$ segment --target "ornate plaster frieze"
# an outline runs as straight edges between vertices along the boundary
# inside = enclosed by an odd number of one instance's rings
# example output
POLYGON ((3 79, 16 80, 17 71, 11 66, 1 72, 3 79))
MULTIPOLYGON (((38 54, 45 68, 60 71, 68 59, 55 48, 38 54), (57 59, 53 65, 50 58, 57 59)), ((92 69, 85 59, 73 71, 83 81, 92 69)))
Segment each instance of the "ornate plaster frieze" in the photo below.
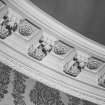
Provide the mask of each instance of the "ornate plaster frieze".
POLYGON ((8 36, 12 35, 12 33, 16 31, 19 23, 19 19, 20 19, 19 15, 16 14, 16 13, 6 6, 5 7, 2 11, 0 15, 1 15, 0 20, 0 38, 3 39, 7 38, 8 36))
POLYGON ((14 31, 17 35, 19 35, 25 39, 29 40, 29 39, 33 37, 33 35, 34 35, 40 31, 40 28, 31 23, 30 21, 24 18, 16 12, 10 8, 6 6, 5 7, 0 14, 0 38, 3 39, 7 38, 8 36, 13 35, 14 31))
MULTIPOLYGON (((4 0, 6 4, 2 3, 3 4, 3 8, 0 13, 0 48, 0 59, 9 65, 14 67, 17 71, 24 73, 24 74, 40 81, 52 87, 56 88, 70 94, 90 100, 93 102, 97 102, 100 104, 104 105, 105 103, 105 92, 103 87, 105 87, 102 85, 98 85, 104 83, 104 81, 100 76, 98 81, 97 79, 97 75, 99 71, 100 72, 105 64, 105 47, 99 44, 84 37, 78 33, 73 31, 57 21, 45 13, 37 7, 32 5, 29 1, 24 1, 26 0, 21 1, 17 0, 9 1, 11 0, 4 0)), ((103 76, 101 77, 104 78, 103 76)))
POLYGON ((103 87, 105 88, 105 73, 103 73, 98 79, 98 84, 103 87))
POLYGON ((99 67, 103 67, 101 66, 105 63, 104 62, 100 60, 85 53, 81 51, 75 51, 75 53, 71 60, 67 61, 67 63, 65 63, 64 68, 63 67, 64 72, 70 75, 75 77, 78 76, 81 71, 86 70, 95 72, 99 72, 97 71, 101 68, 99 67))
POLYGON ((97 78, 98 82, 98 85, 102 87, 103 88, 105 88, 105 67, 104 65, 102 70, 98 72, 98 80, 97 78))
POLYGON ((51 53, 52 55, 61 59, 63 59, 69 54, 70 54, 71 51, 73 51, 73 47, 70 46, 65 44, 65 43, 55 38, 50 37, 50 34, 49 36, 43 35, 43 32, 42 34, 38 36, 40 36, 37 40, 39 41, 35 41, 35 39, 32 44, 30 46, 28 50, 28 55, 40 61, 43 59, 44 59, 44 57, 51 53))

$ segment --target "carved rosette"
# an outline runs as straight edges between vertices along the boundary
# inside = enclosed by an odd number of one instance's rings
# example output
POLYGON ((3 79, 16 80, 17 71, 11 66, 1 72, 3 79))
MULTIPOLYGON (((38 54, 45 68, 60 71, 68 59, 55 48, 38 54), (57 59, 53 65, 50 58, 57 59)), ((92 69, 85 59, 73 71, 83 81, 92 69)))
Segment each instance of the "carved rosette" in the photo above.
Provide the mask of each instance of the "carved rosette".
POLYGON ((78 75, 82 70, 83 69, 86 67, 88 57, 84 55, 84 57, 82 54, 76 53, 72 60, 68 62, 64 65, 63 70, 65 73, 75 77, 78 76, 78 75))
POLYGON ((52 50, 55 54, 59 55, 63 55, 67 54, 70 49, 71 48, 62 42, 60 41, 55 41, 54 43, 53 50, 52 50))
POLYGON ((8 91, 8 86, 10 82, 10 78, 11 68, 8 66, 0 62, 0 100, 1 102, 4 97, 6 93, 7 95, 8 91))
POLYGON ((42 37, 39 41, 39 42, 38 46, 37 46, 33 44, 32 44, 28 50, 28 55, 40 61, 43 60, 44 57, 48 55, 48 53, 50 53, 52 49, 52 45, 51 41, 47 40, 46 40, 42 37))
POLYGON ((69 100, 68 105, 97 105, 97 104, 90 102, 86 100, 81 99, 74 96, 68 95, 67 94, 68 100, 69 100))
POLYGON ((99 85, 105 88, 105 73, 103 73, 99 76, 98 81, 98 85, 99 85))
POLYGON ((33 47, 35 46, 31 46, 28 51, 29 51, 28 54, 30 56, 33 58, 34 58, 40 61, 46 56, 46 52, 45 54, 43 50, 42 52, 42 46, 40 45, 36 48, 33 47))
POLYGON ((23 20, 21 20, 19 26, 19 33, 24 36, 31 36, 31 35, 33 32, 33 30, 31 26, 27 21, 23 20))
POLYGON ((70 75, 74 77, 78 76, 78 75, 81 71, 81 69, 77 67, 79 67, 79 64, 77 62, 73 62, 72 66, 70 63, 72 62, 69 62, 65 64, 63 68, 63 69, 65 73, 70 75))
POLYGON ((14 105, 26 105, 25 101, 24 100, 24 96, 23 96, 25 93, 26 86, 25 83, 26 79, 27 79, 29 78, 24 75, 16 71, 12 71, 14 72, 14 79, 12 83, 13 85, 13 92, 11 94, 14 99, 13 103, 14 101, 14 105))
POLYGON ((14 32, 17 30, 18 25, 17 21, 17 17, 16 17, 12 14, 11 14, 10 10, 6 8, 5 12, 4 10, 5 14, 4 13, 0 20, 0 38, 3 39, 7 38, 9 36, 14 32))

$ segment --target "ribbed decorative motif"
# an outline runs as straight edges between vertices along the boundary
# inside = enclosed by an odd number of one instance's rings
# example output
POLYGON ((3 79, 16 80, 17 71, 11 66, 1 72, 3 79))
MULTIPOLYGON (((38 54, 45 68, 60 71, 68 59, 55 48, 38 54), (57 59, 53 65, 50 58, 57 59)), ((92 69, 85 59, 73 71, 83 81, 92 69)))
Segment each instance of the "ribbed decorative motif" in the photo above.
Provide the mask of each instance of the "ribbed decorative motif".
POLYGON ((28 22, 24 21, 20 23, 22 24, 19 25, 19 33, 24 36, 30 36, 31 35, 33 31, 31 26, 30 26, 28 22))

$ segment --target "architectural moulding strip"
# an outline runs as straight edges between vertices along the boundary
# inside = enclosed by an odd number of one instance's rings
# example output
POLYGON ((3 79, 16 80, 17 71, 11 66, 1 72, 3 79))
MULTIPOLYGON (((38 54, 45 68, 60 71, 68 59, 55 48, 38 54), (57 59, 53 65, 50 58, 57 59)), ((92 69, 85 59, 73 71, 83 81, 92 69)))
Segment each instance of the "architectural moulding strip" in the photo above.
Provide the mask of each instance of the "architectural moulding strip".
POLYGON ((64 75, 62 75, 54 71, 49 69, 49 68, 44 67, 44 66, 30 60, 26 57, 20 54, 7 46, 3 43, 0 42, 0 47, 2 51, 0 51, 0 60, 4 63, 18 71, 34 79, 44 83, 47 85, 49 85, 51 87, 58 89, 63 92, 68 93, 68 94, 76 96, 80 98, 88 100, 92 102, 102 104, 100 105, 105 105, 105 99, 104 90, 98 89, 90 86, 86 84, 84 84, 71 78, 69 78, 64 75), (8 54, 5 53, 9 52, 8 53, 8 54), (94 93, 95 91, 97 93, 94 93), (93 91, 94 89, 94 92, 93 91))
POLYGON ((29 17, 36 21, 40 24, 45 28, 56 34, 60 37, 64 39, 69 42, 73 43, 74 44, 78 47, 82 48, 96 55, 97 56, 101 57, 104 61, 105 59, 105 46, 102 45, 94 41, 89 39, 75 31, 67 27, 50 16, 36 6, 35 5, 31 5, 31 3, 29 1, 25 0, 20 0, 22 1, 18 0, 10 0, 8 1, 21 11, 29 17))
MULTIPOLYGON (((68 78, 67 76, 59 74, 51 69, 44 66, 32 60, 28 59, 29 58, 25 56, 13 49, 8 46, 0 41, 0 46, 1 50, 0 55, 0 60, 4 63, 12 67, 18 71, 23 73, 29 76, 50 86, 55 88, 72 95, 88 100, 102 105, 105 105, 105 89, 97 88, 91 86, 87 84, 77 81, 76 80, 72 78, 68 78)), ((85 49, 93 54, 97 55, 99 57, 103 58, 104 62, 105 60, 105 47, 99 44, 84 37, 78 33, 68 28, 54 19, 49 16, 41 10, 35 6, 31 6, 26 0, 8 0, 9 4, 10 3, 21 11, 29 17, 41 25, 44 30, 44 28, 56 34, 63 39, 74 44, 78 47, 85 49)))

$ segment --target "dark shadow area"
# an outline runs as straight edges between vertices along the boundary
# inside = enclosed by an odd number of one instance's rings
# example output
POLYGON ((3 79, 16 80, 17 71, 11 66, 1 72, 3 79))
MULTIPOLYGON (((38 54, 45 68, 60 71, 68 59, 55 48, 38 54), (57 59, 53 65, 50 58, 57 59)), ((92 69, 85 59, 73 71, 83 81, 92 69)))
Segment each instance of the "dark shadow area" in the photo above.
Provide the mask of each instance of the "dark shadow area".
POLYGON ((64 24, 73 29, 89 38, 94 40, 100 43, 105 45, 105 1, 103 0, 31 0, 33 3, 46 12, 50 15, 52 16, 64 24))

